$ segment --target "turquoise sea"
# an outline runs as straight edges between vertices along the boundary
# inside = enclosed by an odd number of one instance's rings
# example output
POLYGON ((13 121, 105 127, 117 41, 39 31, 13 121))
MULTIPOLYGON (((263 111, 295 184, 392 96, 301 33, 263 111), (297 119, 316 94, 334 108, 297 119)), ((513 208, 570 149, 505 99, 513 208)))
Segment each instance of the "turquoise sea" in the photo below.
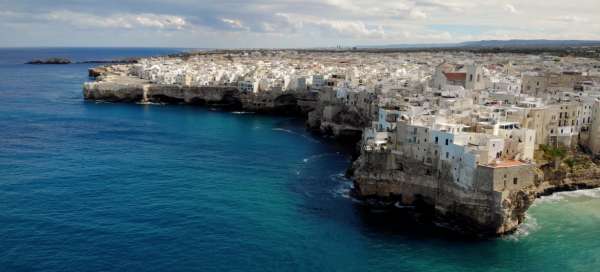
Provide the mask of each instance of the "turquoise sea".
POLYGON ((345 148, 306 133, 301 119, 223 112, 199 107, 98 103, 82 101, 81 84, 87 80, 88 64, 31 66, 22 63, 34 58, 56 56, 80 60, 92 60, 173 53, 180 49, 58 48, 29 48, 25 49, 0 49, 0 271, 600 271, 600 190, 556 194, 538 201, 530 211, 527 222, 513 235, 491 240, 468 240, 431 227, 415 225, 404 219, 366 211, 346 195, 351 185, 342 175, 351 160, 345 148))

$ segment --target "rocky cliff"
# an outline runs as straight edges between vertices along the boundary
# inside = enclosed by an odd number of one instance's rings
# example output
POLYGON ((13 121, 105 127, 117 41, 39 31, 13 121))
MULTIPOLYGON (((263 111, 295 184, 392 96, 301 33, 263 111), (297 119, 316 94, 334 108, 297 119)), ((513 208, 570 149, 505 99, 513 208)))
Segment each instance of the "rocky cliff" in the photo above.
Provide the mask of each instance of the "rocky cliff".
POLYGON ((549 176, 546 166, 534 169, 537 181, 532 185, 513 190, 494 190, 485 186, 485 178, 479 187, 469 188, 461 187, 444 176, 445 172, 438 173, 429 171, 429 167, 423 163, 400 158, 388 151, 363 152, 353 164, 351 173, 354 183, 353 196, 365 202, 368 206, 388 209, 411 208, 416 218, 471 236, 495 236, 512 232, 524 221, 526 212, 537 197, 560 191, 600 187, 600 167, 594 166, 585 170, 554 173, 549 176), (398 168, 398 160, 402 160, 402 168, 398 168))
POLYGON ((292 115, 303 115, 314 109, 319 97, 307 92, 303 93, 266 92, 258 94, 240 92, 237 87, 227 86, 190 86, 154 84, 134 77, 126 76, 103 75, 103 69, 89 71, 98 77, 96 81, 85 83, 83 89, 83 97, 88 100, 99 100, 115 102, 148 102, 157 103, 202 105, 262 113, 268 113, 292 115))
POLYGON ((307 127, 311 130, 327 136, 332 136, 343 141, 353 143, 357 143, 361 138, 363 129, 369 125, 370 121, 367 115, 360 112, 356 107, 343 105, 324 104, 320 102, 315 109, 308 114, 307 121, 307 127))
MULTIPOLYGON (((532 185, 517 189, 496 191, 484 182, 472 188, 466 188, 453 183, 446 172, 432 171, 432 167, 421 161, 416 162, 388 152, 367 152, 363 151, 349 169, 348 173, 354 181, 353 197, 363 201, 368 207, 409 210, 415 217, 468 235, 487 236, 500 235, 515 230, 524 220, 526 212, 536 197, 558 191, 600 187, 600 168, 594 164, 586 164, 585 167, 571 168, 567 171, 548 170, 548 167, 535 168, 536 183, 532 185)), ((293 115, 306 117, 307 128, 317 133, 355 144, 360 141, 363 128, 370 125, 370 114, 356 107, 333 102, 330 98, 321 98, 317 92, 278 92, 242 93, 237 88, 229 86, 209 87, 197 87, 174 85, 158 85, 135 77, 125 76, 107 75, 104 69, 94 70, 96 81, 84 84, 83 97, 88 100, 100 100, 116 102, 148 102, 205 105, 260 113, 293 115)), ((441 170, 451 167, 442 165, 441 170)))
POLYGON ((90 69, 90 75, 96 77, 95 81, 83 84, 83 97, 88 100, 98 100, 116 102, 144 102, 178 104, 191 104, 225 108, 229 110, 235 110, 269 114, 299 116, 307 118, 307 127, 312 131, 324 135, 328 135, 347 142, 356 143, 362 135, 362 128, 369 124, 368 118, 355 107, 350 107, 339 105, 333 105, 319 101, 319 92, 274 92, 244 93, 239 91, 236 87, 228 86, 206 87, 154 84, 148 81, 129 76, 110 75, 105 67, 90 69))

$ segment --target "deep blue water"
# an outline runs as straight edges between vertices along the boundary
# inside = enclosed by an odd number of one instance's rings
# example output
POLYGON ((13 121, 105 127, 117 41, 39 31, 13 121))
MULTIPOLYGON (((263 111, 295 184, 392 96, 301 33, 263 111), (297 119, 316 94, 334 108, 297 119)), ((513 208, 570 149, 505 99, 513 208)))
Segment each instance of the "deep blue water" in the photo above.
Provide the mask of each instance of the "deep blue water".
POLYGON ((290 118, 235 114, 188 106, 166 106, 83 102, 81 84, 87 80, 87 64, 33 66, 20 64, 33 58, 62 55, 79 61, 171 53, 176 49, 0 49, 0 271, 363 271, 598 271, 600 262, 600 190, 558 195, 540 201, 531 209, 529 221, 516 234, 504 238, 480 241, 465 240, 433 229, 413 225, 401 218, 391 220, 380 214, 367 212, 346 196, 350 182, 340 177, 350 162, 345 149, 305 133, 301 120, 290 118))

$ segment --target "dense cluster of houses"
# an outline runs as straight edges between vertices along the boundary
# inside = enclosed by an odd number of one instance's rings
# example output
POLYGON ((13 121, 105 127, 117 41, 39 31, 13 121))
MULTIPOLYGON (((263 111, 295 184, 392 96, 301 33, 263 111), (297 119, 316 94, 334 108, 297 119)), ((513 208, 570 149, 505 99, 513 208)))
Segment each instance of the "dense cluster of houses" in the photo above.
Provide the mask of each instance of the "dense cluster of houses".
POLYGON ((325 101, 357 108, 373 122, 363 133, 363 150, 393 152, 411 157, 426 164, 444 162, 452 167, 453 179, 462 186, 470 186, 476 167, 481 166, 508 169, 534 163, 534 151, 545 145, 581 146, 596 155, 600 155, 600 62, 592 59, 538 55, 451 53, 434 53, 430 52, 375 54, 360 52, 301 52, 284 50, 280 51, 254 51, 226 54, 197 54, 186 59, 176 58, 147 58, 132 66, 131 73, 154 83, 196 86, 237 86, 240 91, 250 93, 273 92, 318 92, 325 101))

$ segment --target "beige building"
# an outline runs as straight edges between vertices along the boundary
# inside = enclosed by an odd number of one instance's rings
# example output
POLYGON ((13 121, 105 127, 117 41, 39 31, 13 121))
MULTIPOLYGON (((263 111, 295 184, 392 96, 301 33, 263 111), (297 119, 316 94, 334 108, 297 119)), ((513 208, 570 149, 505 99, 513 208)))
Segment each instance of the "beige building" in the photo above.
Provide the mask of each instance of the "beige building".
POLYGON ((528 73, 522 75, 522 93, 528 94, 540 97, 541 96, 549 94, 555 94, 561 91, 571 91, 585 79, 580 72, 564 72, 562 73, 528 73))

